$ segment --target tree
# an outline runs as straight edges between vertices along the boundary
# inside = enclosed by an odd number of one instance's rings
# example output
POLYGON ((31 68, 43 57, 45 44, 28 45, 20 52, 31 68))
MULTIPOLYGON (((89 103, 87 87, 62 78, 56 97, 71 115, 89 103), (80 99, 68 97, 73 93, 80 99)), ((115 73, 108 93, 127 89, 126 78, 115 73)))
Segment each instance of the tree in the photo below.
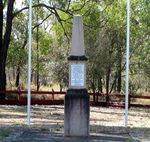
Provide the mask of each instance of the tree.
MULTIPOLYGON (((8 50, 10 42, 11 33, 12 29, 12 24, 14 16, 15 17, 20 13, 29 8, 27 7, 25 7, 19 10, 14 12, 14 4, 15 0, 5 0, 3 4, 3 2, 4 1, 0 0, 0 70, 0 91, 2 91, 6 90, 6 65, 8 50), (6 23, 5 30, 4 32, 4 17, 3 19, 4 11, 4 6, 7 1, 6 23)), ((78 11, 81 9, 75 9, 72 11, 70 8, 70 1, 69 1, 66 3, 59 1, 55 1, 49 4, 49 5, 42 3, 36 4, 32 6, 35 7, 45 7, 50 13, 48 16, 48 17, 52 15, 53 14, 55 15, 58 21, 61 25, 63 28, 62 20, 59 15, 59 11, 61 11, 70 15, 72 15, 72 12, 74 11, 78 11)), ((0 93, 0 99, 5 99, 5 93, 0 93)), ((86 1, 83 2, 83 8, 86 3, 86 1)), ((81 4, 81 8, 82 10, 82 6, 81 4)), ((47 19, 46 17, 45 20, 47 19)))
MULTIPOLYGON (((4 7, 3 2, 4 1, 0 0, 0 18, 1 16, 0 23, 0 91, 4 91, 6 88, 6 76, 5 69, 6 65, 7 53, 9 47, 10 39, 12 28, 13 12, 14 0, 8 0, 7 4, 8 6, 7 5, 7 10, 6 27, 4 32, 4 36, 3 33, 3 29, 4 31, 3 27, 4 23, 3 18, 3 13, 4 7)), ((0 93, 0 99, 5 99, 5 95, 4 93, 0 93)))
MULTIPOLYGON (((124 83, 123 79, 125 71, 125 60, 126 20, 126 2, 117 0, 115 1, 110 0, 102 1, 80 0, 76 1, 52 0, 49 2, 33 0, 33 61, 33 73, 32 71, 33 84, 37 84, 37 91, 40 85, 47 84, 48 80, 53 80, 53 82, 60 84, 60 88, 66 88, 68 78, 67 57, 69 52, 72 22, 71 22, 73 14, 80 14, 83 16, 85 33, 85 44, 87 55, 89 58, 87 69, 87 82, 89 90, 93 92, 102 92, 108 94, 114 92, 123 92, 124 83)), ((28 7, 26 2, 20 10, 13 8, 14 0, 0 0, 0 70, 0 90, 6 90, 6 69, 14 68, 16 85, 17 87, 22 77, 25 83, 27 65, 26 67, 26 60, 27 51, 26 47, 27 41, 27 25, 28 15, 27 13, 28 7), (20 38, 15 38, 17 34, 20 38), (22 65, 23 69, 18 65, 22 65)), ((130 71, 131 84, 132 88, 141 87, 146 89, 149 85, 149 17, 149 3, 145 0, 132 0, 131 30, 130 71), (139 80, 139 74, 141 79, 145 82, 143 86, 136 80, 139 80)), ((0 96, 5 99, 5 93, 0 96)))

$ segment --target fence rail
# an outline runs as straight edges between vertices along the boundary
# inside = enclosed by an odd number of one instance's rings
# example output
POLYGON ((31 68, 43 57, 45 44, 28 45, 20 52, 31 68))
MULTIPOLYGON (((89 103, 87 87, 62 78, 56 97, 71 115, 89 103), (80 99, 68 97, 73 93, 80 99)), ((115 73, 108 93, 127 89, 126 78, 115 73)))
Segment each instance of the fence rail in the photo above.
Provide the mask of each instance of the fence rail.
MULTIPOLYGON (((89 93, 90 97, 90 105, 97 106, 103 106, 107 107, 111 106, 112 107, 124 107, 125 103, 124 105, 125 95, 117 94, 112 94, 94 93, 89 93), (111 99, 112 97, 116 99, 113 100, 111 99), (117 100, 118 99, 120 100, 117 100)), ((42 100, 44 99, 38 100, 32 97, 31 103, 32 105, 36 104, 41 105, 59 105, 64 103, 64 100, 62 99, 60 100, 55 98, 62 95, 64 96, 66 93, 65 91, 61 92, 57 91, 31 91, 31 94, 34 95, 50 95, 51 97, 51 99, 47 100, 42 100)), ((25 105, 27 104, 27 100, 21 96, 24 94, 27 94, 27 91, 25 90, 8 90, 6 91, 0 91, 0 95, 2 93, 6 93, 4 94, 9 95, 15 94, 17 95, 17 99, 0 100, 0 105, 25 105)), ((135 103, 136 102, 132 100, 135 99, 149 100, 149 103, 150 101, 150 96, 145 96, 133 95, 129 95, 129 107, 139 107, 150 108, 150 103, 149 104, 141 104, 135 103)))

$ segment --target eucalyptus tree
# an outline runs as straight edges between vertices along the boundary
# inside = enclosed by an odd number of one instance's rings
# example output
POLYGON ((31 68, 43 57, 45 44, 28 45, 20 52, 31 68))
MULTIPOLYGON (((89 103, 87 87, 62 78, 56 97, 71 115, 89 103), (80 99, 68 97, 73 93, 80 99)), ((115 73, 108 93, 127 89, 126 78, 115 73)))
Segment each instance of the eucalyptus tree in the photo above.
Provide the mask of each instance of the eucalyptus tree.
MULTIPOLYGON (((0 70, 0 91, 2 91, 6 90, 6 64, 8 51, 11 39, 11 35, 12 29, 13 20, 16 16, 22 12, 23 12, 28 9, 28 6, 26 6, 22 8, 19 10, 14 9, 14 6, 15 0, 0 0, 0 70)), ((40 7, 38 8, 44 7, 49 13, 43 20, 43 21, 45 20, 52 15, 54 15, 63 28, 62 20, 59 15, 59 11, 61 11, 68 14, 68 15, 72 16, 73 12, 76 12, 80 10, 84 7, 87 2, 86 0, 82 2, 80 8, 72 9, 70 9, 71 1, 66 2, 64 1, 55 0, 48 2, 49 1, 44 1, 40 0, 38 4, 34 4, 33 7, 33 8, 40 7)), ((0 97, 1 99, 5 99, 5 93, 0 93, 1 94, 0 97)), ((43 23, 42 21, 41 23, 37 25, 39 25, 43 23)))
MULTIPOLYGON (((67 1, 63 0, 53 0, 49 1, 39 0, 40 1, 33 0, 33 58, 37 60, 33 60, 33 74, 37 74, 37 82, 39 82, 40 78, 38 74, 45 76, 49 76, 49 72, 51 69, 51 76, 55 82, 60 84, 61 88, 66 86, 68 77, 67 62, 66 57, 67 59, 70 44, 71 30, 71 21, 73 14, 81 14, 84 20, 85 38, 85 44, 89 58, 88 69, 88 77, 87 82, 90 90, 94 92, 102 92, 106 91, 107 94, 113 91, 121 92, 123 89, 122 79, 124 75, 125 62, 124 58, 125 54, 125 50, 126 14, 125 10, 126 6, 125 0, 122 1, 118 0, 95 1, 87 0, 79 0, 75 1, 71 0, 67 1), (49 26, 44 26, 47 21, 49 26)), ((27 16, 28 7, 26 2, 20 10, 14 8, 15 4, 15 0, 0 0, 0 74, 0 91, 6 89, 6 65, 9 67, 15 66, 18 73, 16 76, 16 85, 19 85, 18 80, 21 69, 19 65, 25 66, 27 52, 26 48, 27 40, 27 28, 28 14, 27 16)), ((134 74, 136 74, 136 80, 140 74, 143 74, 142 78, 147 78, 145 80, 149 80, 149 15, 150 4, 145 0, 133 0, 131 4, 132 9, 131 24, 131 52, 130 56, 131 62, 131 77, 133 85, 135 83, 134 74)), ((1 93, 0 98, 5 99, 5 94, 1 93)), ((146 85, 150 82, 146 81, 146 85)))
MULTIPOLYGON (((1 17, 0 24, 0 90, 2 91, 6 89, 6 75, 5 71, 7 55, 10 42, 11 33, 12 29, 13 12, 14 4, 14 0, 10 0, 6 1, 0 0, 0 19, 1 17), (7 2, 7 6, 6 19, 6 23, 4 26, 4 20, 5 16, 4 14, 5 2, 7 2), (5 30, 4 28, 5 25, 5 30)), ((5 94, 3 93, 1 93, 0 96, 1 99, 5 99, 5 94)))
MULTIPOLYGON (((150 22, 150 18, 149 14, 150 10, 150 4, 147 0, 143 0, 137 1, 136 0, 132 2, 132 9, 133 13, 131 19, 132 17, 132 21, 131 30, 132 30, 131 37, 131 45, 132 43, 131 50, 131 78, 130 83, 132 88, 130 89, 135 88, 137 91, 138 89, 148 91, 148 89, 150 85, 150 70, 149 66, 150 58, 150 52, 149 48, 150 42, 149 43, 150 35, 150 26, 149 28, 150 22)), ((135 91, 134 92, 135 94, 135 91)))

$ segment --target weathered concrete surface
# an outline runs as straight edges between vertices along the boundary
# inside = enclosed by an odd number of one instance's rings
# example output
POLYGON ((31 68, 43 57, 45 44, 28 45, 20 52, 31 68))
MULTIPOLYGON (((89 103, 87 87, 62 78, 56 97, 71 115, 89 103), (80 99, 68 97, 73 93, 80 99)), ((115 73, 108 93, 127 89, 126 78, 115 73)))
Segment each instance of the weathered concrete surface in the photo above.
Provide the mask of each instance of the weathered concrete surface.
POLYGON ((65 123, 64 125, 65 129, 65 133, 64 131, 65 136, 88 136, 89 134, 89 97, 86 89, 70 89, 67 91, 67 95, 65 97, 65 123))
POLYGON ((57 133, 43 132, 35 130, 29 130, 31 129, 20 132, 15 137, 11 137, 13 136, 7 138, 2 142, 126 142, 130 141, 134 142, 138 142, 140 141, 136 141, 129 136, 123 135, 115 135, 111 134, 111 135, 106 134, 92 135, 88 137, 64 137, 61 133, 57 133))
POLYGON ((82 16, 78 15, 75 15, 73 19, 73 23, 72 34, 72 41, 71 46, 70 55, 77 56, 81 56, 85 55, 84 40, 83 25, 83 23, 82 16))

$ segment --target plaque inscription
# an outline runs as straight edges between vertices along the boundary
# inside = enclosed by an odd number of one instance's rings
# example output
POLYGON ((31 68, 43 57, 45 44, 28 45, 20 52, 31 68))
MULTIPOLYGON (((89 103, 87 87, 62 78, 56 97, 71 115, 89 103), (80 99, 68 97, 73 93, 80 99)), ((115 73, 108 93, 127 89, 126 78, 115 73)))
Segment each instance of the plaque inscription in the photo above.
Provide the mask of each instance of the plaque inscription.
POLYGON ((83 87, 84 85, 84 80, 85 74, 84 76, 85 65, 83 64, 71 64, 71 86, 76 86, 81 87, 79 86, 83 87))

